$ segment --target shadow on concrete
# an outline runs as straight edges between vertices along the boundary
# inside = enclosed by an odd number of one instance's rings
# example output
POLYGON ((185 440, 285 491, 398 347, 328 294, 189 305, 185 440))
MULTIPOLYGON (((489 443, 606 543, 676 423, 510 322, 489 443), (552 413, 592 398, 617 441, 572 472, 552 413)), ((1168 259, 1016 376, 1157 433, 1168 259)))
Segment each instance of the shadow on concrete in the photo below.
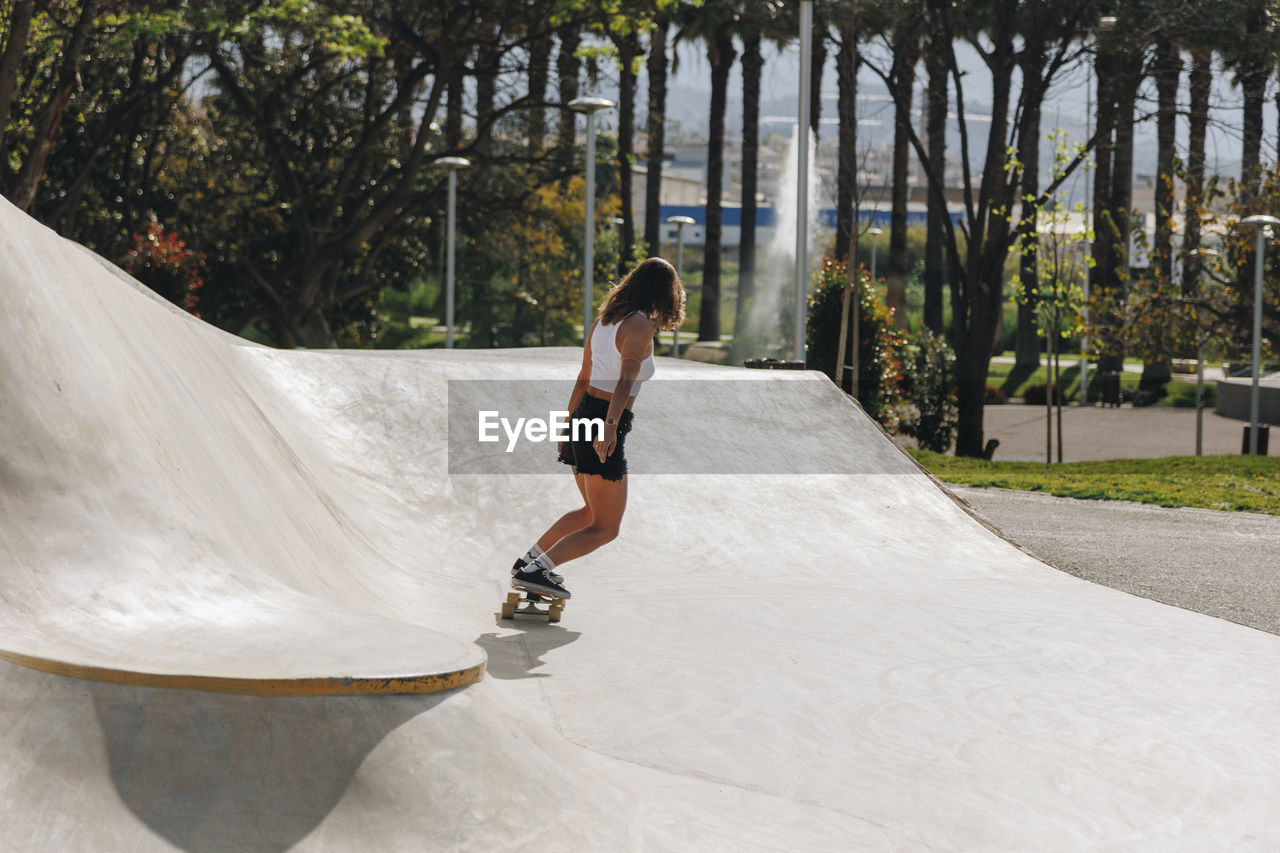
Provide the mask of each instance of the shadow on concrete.
POLYGON ((571 631, 557 625, 531 619, 505 620, 495 615, 495 623, 500 628, 508 630, 514 628, 519 632, 515 634, 485 633, 476 638, 474 642, 486 651, 488 658, 486 673, 495 678, 507 680, 546 677, 547 674, 532 671, 543 665, 543 656, 550 651, 573 642, 581 636, 581 632, 571 631))
POLYGON ((421 696, 269 698, 95 684, 91 690, 94 709, 104 735, 112 778, 123 802, 152 830, 183 850, 199 853, 221 852, 268 853, 290 849, 318 826, 337 803, 364 759, 389 733, 416 716, 435 708, 450 692, 421 696))

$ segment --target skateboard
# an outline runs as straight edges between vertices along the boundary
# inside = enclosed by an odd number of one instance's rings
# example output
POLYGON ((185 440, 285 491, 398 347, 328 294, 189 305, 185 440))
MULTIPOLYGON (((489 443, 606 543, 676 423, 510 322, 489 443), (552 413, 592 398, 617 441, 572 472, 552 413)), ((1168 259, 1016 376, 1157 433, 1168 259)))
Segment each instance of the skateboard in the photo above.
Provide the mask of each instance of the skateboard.
POLYGON ((567 600, 517 588, 507 595, 506 601, 501 604, 501 619, 512 619, 518 615, 544 618, 551 623, 558 623, 567 600), (547 604, 546 609, 540 609, 537 604, 547 604))

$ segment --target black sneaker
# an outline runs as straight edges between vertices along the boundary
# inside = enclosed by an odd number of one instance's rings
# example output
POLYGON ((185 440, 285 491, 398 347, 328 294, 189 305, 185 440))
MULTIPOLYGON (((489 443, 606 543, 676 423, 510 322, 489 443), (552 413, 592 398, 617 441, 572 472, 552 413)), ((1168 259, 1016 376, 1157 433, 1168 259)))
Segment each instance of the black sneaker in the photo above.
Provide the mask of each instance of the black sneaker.
POLYGON ((555 598, 567 599, 571 598, 571 593, 552 577, 552 573, 535 560, 524 569, 518 571, 512 576, 511 587, 555 598))
MULTIPOLYGON (((511 570, 512 577, 514 577, 527 566, 530 562, 523 557, 519 557, 515 562, 511 570)), ((553 571, 548 571, 548 577, 557 584, 563 584, 564 577, 553 571)))

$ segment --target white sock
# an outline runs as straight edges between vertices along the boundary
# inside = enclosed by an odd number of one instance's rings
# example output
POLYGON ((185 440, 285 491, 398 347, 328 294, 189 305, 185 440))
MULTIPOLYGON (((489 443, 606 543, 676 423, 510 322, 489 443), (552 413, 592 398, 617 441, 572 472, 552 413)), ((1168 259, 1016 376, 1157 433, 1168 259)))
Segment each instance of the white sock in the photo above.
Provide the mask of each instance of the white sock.
POLYGON ((532 562, 545 553, 536 543, 524 554, 524 559, 528 562, 532 562))
POLYGON ((537 571, 533 567, 533 563, 554 572, 556 565, 544 551, 531 564, 528 570, 537 571))

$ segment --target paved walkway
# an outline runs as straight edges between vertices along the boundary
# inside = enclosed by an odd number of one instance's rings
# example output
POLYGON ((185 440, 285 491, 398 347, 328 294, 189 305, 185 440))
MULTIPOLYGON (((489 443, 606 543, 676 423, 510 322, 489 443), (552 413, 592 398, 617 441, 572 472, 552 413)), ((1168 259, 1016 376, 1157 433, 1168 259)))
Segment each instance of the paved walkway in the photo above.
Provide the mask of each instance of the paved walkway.
MULTIPOLYGON (((1151 458, 1174 455, 1195 455, 1196 410, 1161 407, 1114 408, 1069 406, 1062 409, 1063 462, 1128 458, 1151 458)), ((985 407, 984 432, 987 439, 995 438, 1001 441, 993 459, 1009 461, 1044 461, 1046 450, 1046 412, 1045 407, 1010 404, 985 407)), ((1203 451, 1205 455, 1240 454, 1246 423, 1205 410, 1203 417, 1203 451)), ((1054 452, 1056 460, 1057 418, 1054 414, 1054 452)), ((1271 455, 1280 454, 1280 449, 1272 446, 1271 455)))
POLYGON ((948 486, 981 516, 1042 560, 1072 575, 1157 601, 1280 634, 1280 517, 1186 508, 1175 509, 1129 502, 1078 500, 1030 492, 948 486))

